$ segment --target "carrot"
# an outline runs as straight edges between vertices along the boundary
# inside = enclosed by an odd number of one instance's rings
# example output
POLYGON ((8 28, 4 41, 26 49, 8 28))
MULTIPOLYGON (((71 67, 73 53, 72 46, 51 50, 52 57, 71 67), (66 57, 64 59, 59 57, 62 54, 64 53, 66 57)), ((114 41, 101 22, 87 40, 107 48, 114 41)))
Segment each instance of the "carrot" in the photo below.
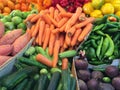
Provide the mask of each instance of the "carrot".
POLYGON ((32 34, 32 37, 35 37, 37 34, 39 30, 39 26, 41 19, 40 17, 36 24, 34 28, 34 30, 32 34))
POLYGON ((54 7, 50 7, 49 10, 51 19, 52 18, 54 18, 54 10, 55 12, 54 7))
POLYGON ((63 48, 66 49, 68 48, 68 46, 64 40, 63 48))
POLYGON ((38 44, 39 40, 38 34, 35 39, 35 44, 39 45, 38 44))
POLYGON ((68 18, 72 17, 73 13, 67 12, 63 13, 60 13, 61 18, 62 17, 66 17, 68 18))
POLYGON ((59 31, 60 29, 60 32, 66 31, 65 30, 67 23, 66 23, 61 27, 60 27, 59 31))
POLYGON ((71 46, 75 46, 76 43, 79 36, 82 31, 83 30, 79 29, 75 31, 75 33, 72 38, 71 42, 71 46))
POLYGON ((53 63, 52 61, 53 67, 55 67, 57 66, 58 58, 58 57, 60 46, 60 42, 58 38, 55 42, 54 50, 53 55, 53 63))
POLYGON ((60 48, 60 53, 64 51, 66 49, 63 47, 60 48))
POLYGON ((65 38, 63 33, 61 33, 59 37, 60 41, 60 46, 62 47, 64 43, 64 40, 65 38))
POLYGON ((46 35, 46 29, 50 27, 49 26, 47 23, 45 26, 44 32, 42 33, 44 33, 42 39, 42 44, 44 42, 46 35))
POLYGON ((47 15, 45 14, 43 15, 42 16, 43 20, 48 24, 51 25, 51 21, 47 15))
POLYGON ((45 64, 47 66, 52 67, 52 61, 48 59, 44 56, 41 54, 37 54, 36 56, 36 60, 43 64, 45 64))
POLYGON ((43 49, 45 50, 49 43, 50 34, 51 32, 49 27, 46 28, 46 33, 45 38, 43 44, 43 49))
POLYGON ((79 17, 79 21, 84 21, 86 18, 85 13, 81 13, 81 15, 79 17))
POLYGON ((32 14, 28 16, 24 21, 25 22, 30 21, 33 17, 37 15, 38 14, 32 14))
POLYGON ((49 15, 47 14, 48 17, 55 26, 58 27, 58 23, 49 15))
POLYGON ((54 20, 58 21, 56 22, 60 21, 60 18, 58 17, 59 13, 60 12, 56 9, 55 8, 54 15, 54 20))
POLYGON ((58 23, 58 27, 60 27, 64 25, 68 20, 68 18, 62 18, 58 23))
POLYGON ((93 25, 90 23, 88 23, 84 29, 82 31, 78 38, 79 43, 80 42, 84 40, 84 39, 88 34, 91 30, 93 25))
POLYGON ((71 27, 67 32, 68 37, 74 36, 72 35, 74 34, 76 30, 75 26, 71 27))
POLYGON ((62 8, 58 3, 56 6, 60 12, 65 13, 66 12, 64 8, 62 8))
POLYGON ((68 59, 67 58, 63 58, 62 61, 62 70, 68 69, 68 59))
POLYGON ((91 23, 96 19, 92 17, 90 17, 88 18, 82 22, 80 22, 80 23, 75 25, 77 29, 83 27, 89 23, 91 23))
POLYGON ((55 33, 59 33, 60 29, 59 31, 59 28, 55 28, 57 29, 52 30, 52 33, 57 34, 55 33))
POLYGON ((42 45, 42 38, 45 27, 45 21, 41 20, 39 26, 40 26, 39 31, 39 45, 42 45))
POLYGON ((66 43, 69 47, 71 42, 71 37, 69 37, 66 33, 65 40, 66 43))
POLYGON ((31 19, 30 22, 34 23, 35 22, 40 18, 41 14, 40 13, 38 14, 31 19))
POLYGON ((36 25, 34 23, 31 27, 30 31, 30 35, 32 38, 32 33, 34 32, 35 28, 36 25))

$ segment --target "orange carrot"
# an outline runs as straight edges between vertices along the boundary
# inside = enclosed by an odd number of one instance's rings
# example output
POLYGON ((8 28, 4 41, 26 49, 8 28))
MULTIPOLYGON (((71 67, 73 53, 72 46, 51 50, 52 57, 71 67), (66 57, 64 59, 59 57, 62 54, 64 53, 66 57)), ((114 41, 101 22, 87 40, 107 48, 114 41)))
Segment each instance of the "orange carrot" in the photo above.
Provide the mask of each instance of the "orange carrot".
POLYGON ((68 37, 74 36, 72 35, 74 34, 76 30, 75 26, 71 27, 67 32, 68 37))
POLYGON ((52 61, 48 59, 44 56, 41 54, 37 54, 36 56, 36 60, 43 64, 45 64, 47 66, 52 67, 52 61))
POLYGON ((84 39, 88 34, 91 30, 93 25, 90 23, 88 23, 84 29, 82 31, 78 38, 79 43, 80 42, 84 40, 84 39))
POLYGON ((50 34, 51 32, 49 27, 47 27, 46 30, 46 34, 43 44, 43 49, 45 50, 49 43, 50 34))
POLYGON ((47 14, 48 17, 55 26, 58 27, 58 23, 49 15, 47 14))
POLYGON ((53 49, 55 42, 55 37, 56 39, 55 34, 51 33, 50 38, 48 51, 50 56, 54 55, 53 54, 53 49))
POLYGON ((42 38, 45 27, 45 21, 41 20, 39 26, 40 26, 39 31, 39 45, 42 45, 42 38))
POLYGON ((83 27, 89 23, 91 23, 96 19, 92 17, 90 17, 88 18, 82 22, 80 22, 80 23, 75 25, 77 29, 83 27))
POLYGON ((30 22, 34 23, 35 22, 40 18, 41 14, 40 13, 38 14, 31 19, 30 22))
POLYGON ((64 8, 62 8, 58 3, 56 6, 60 12, 64 13, 65 12, 66 12, 64 8))
POLYGON ((72 17, 73 13, 67 12, 65 13, 60 13, 60 16, 63 17, 68 17, 68 18, 72 17))
POLYGON ((59 31, 59 28, 55 28, 57 29, 52 30, 52 33, 57 34, 55 33, 59 33, 60 29, 59 31))
POLYGON ((60 48, 60 53, 63 52, 64 52, 65 48, 63 47, 60 48))
POLYGON ((25 22, 30 21, 33 17, 37 15, 38 14, 32 14, 28 16, 24 21, 25 22))
POLYGON ((72 38, 71 42, 71 46, 75 46, 76 43, 79 36, 82 31, 83 30, 79 29, 75 31, 75 33, 72 38))
POLYGON ((62 61, 62 70, 68 69, 68 59, 67 58, 63 58, 62 61))
POLYGON ((35 37, 37 34, 39 30, 39 26, 41 19, 40 17, 36 24, 34 30, 32 34, 32 37, 35 37))
POLYGON ((55 42, 54 50, 53 55, 53 63, 52 61, 53 67, 56 67, 58 62, 58 57, 60 46, 60 42, 58 38, 55 42))
POLYGON ((39 40, 38 34, 35 39, 35 44, 39 45, 38 44, 39 40))
POLYGON ((66 49, 68 48, 68 46, 64 40, 63 48, 66 49))
POLYGON ((46 31, 48 27, 49 29, 49 25, 47 24, 46 23, 45 28, 43 32, 44 33, 42 39, 42 44, 44 42, 46 35, 46 31))
POLYGON ((60 41, 60 46, 62 47, 63 46, 65 37, 63 36, 65 36, 62 32, 59 37, 60 41))
POLYGON ((84 21, 86 18, 85 13, 81 13, 81 15, 79 17, 79 21, 84 21))
POLYGON ((54 20, 56 20, 57 22, 61 19, 58 18, 59 12, 56 8, 54 12, 54 20))
POLYGON ((30 31, 30 35, 32 38, 32 33, 33 33, 35 28, 35 24, 34 23, 31 27, 30 31))
POLYGON ((69 37, 66 33, 65 40, 66 43, 69 47, 71 42, 71 37, 69 37))
POLYGON ((55 12, 54 7, 50 7, 49 10, 51 19, 52 18, 54 18, 54 10, 55 12))
POLYGON ((61 27, 60 27, 59 31, 60 29, 60 32, 66 31, 65 30, 67 23, 66 23, 61 27))
POLYGON ((68 18, 62 18, 58 23, 58 27, 60 27, 64 25, 68 20, 68 18))
POLYGON ((43 15, 42 16, 43 20, 48 24, 51 25, 51 21, 47 15, 45 14, 43 15))

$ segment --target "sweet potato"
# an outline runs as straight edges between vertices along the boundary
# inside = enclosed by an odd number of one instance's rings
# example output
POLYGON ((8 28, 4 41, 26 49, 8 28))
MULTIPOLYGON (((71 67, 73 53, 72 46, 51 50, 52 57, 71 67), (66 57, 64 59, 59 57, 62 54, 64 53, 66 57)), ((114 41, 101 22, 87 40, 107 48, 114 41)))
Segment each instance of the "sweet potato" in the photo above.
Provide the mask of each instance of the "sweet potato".
POLYGON ((24 48, 26 44, 30 41, 30 35, 27 33, 24 34, 18 38, 17 38, 13 44, 13 50, 12 55, 13 55, 17 54, 20 50, 24 48))
POLYGON ((22 29, 16 29, 12 31, 11 32, 4 35, 0 40, 0 45, 12 44, 16 39, 22 35, 22 29))
POLYGON ((0 24, 0 38, 4 35, 5 29, 5 27, 3 23, 1 21, 0 24))
POLYGON ((10 44, 6 45, 0 45, 0 55, 10 55, 8 54, 12 53, 13 49, 13 45, 8 45, 10 44))
POLYGON ((0 59, 0 66, 4 63, 9 59, 12 57, 10 56, 2 56, 1 54, 0 59))

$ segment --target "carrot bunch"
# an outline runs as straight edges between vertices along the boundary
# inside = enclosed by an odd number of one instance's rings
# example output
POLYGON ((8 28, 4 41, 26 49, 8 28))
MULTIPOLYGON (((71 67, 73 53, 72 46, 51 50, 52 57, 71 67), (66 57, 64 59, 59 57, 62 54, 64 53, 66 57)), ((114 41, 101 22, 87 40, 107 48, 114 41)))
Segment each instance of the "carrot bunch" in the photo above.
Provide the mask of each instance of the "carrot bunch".
POLYGON ((23 22, 28 22, 32 23, 32 24, 31 28, 28 28, 27 31, 30 35, 32 37, 30 38, 35 37, 34 43, 35 45, 39 45, 43 47, 43 49, 46 49, 48 47, 49 56, 50 55, 54 57, 52 62, 52 66, 55 67, 56 67, 58 60, 58 56, 59 52, 62 52, 69 49, 73 49, 82 42, 91 30, 93 25, 92 24, 92 23, 95 19, 92 17, 86 17, 84 13, 82 12, 82 8, 80 7, 77 8, 75 13, 72 13, 68 12, 64 9, 58 4, 57 3, 56 8, 52 7, 51 7, 48 9, 43 10, 38 14, 33 14, 27 17, 25 21, 23 22))

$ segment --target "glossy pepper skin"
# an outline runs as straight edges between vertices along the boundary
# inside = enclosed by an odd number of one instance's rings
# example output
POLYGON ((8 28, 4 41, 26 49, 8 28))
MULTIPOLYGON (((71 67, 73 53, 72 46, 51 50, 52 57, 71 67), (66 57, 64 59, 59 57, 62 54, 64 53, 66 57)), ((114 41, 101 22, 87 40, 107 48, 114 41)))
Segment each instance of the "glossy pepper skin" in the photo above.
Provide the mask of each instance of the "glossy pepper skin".
POLYGON ((99 18, 103 17, 103 15, 101 11, 99 10, 94 10, 94 11, 90 13, 91 18, 92 17, 99 18))

